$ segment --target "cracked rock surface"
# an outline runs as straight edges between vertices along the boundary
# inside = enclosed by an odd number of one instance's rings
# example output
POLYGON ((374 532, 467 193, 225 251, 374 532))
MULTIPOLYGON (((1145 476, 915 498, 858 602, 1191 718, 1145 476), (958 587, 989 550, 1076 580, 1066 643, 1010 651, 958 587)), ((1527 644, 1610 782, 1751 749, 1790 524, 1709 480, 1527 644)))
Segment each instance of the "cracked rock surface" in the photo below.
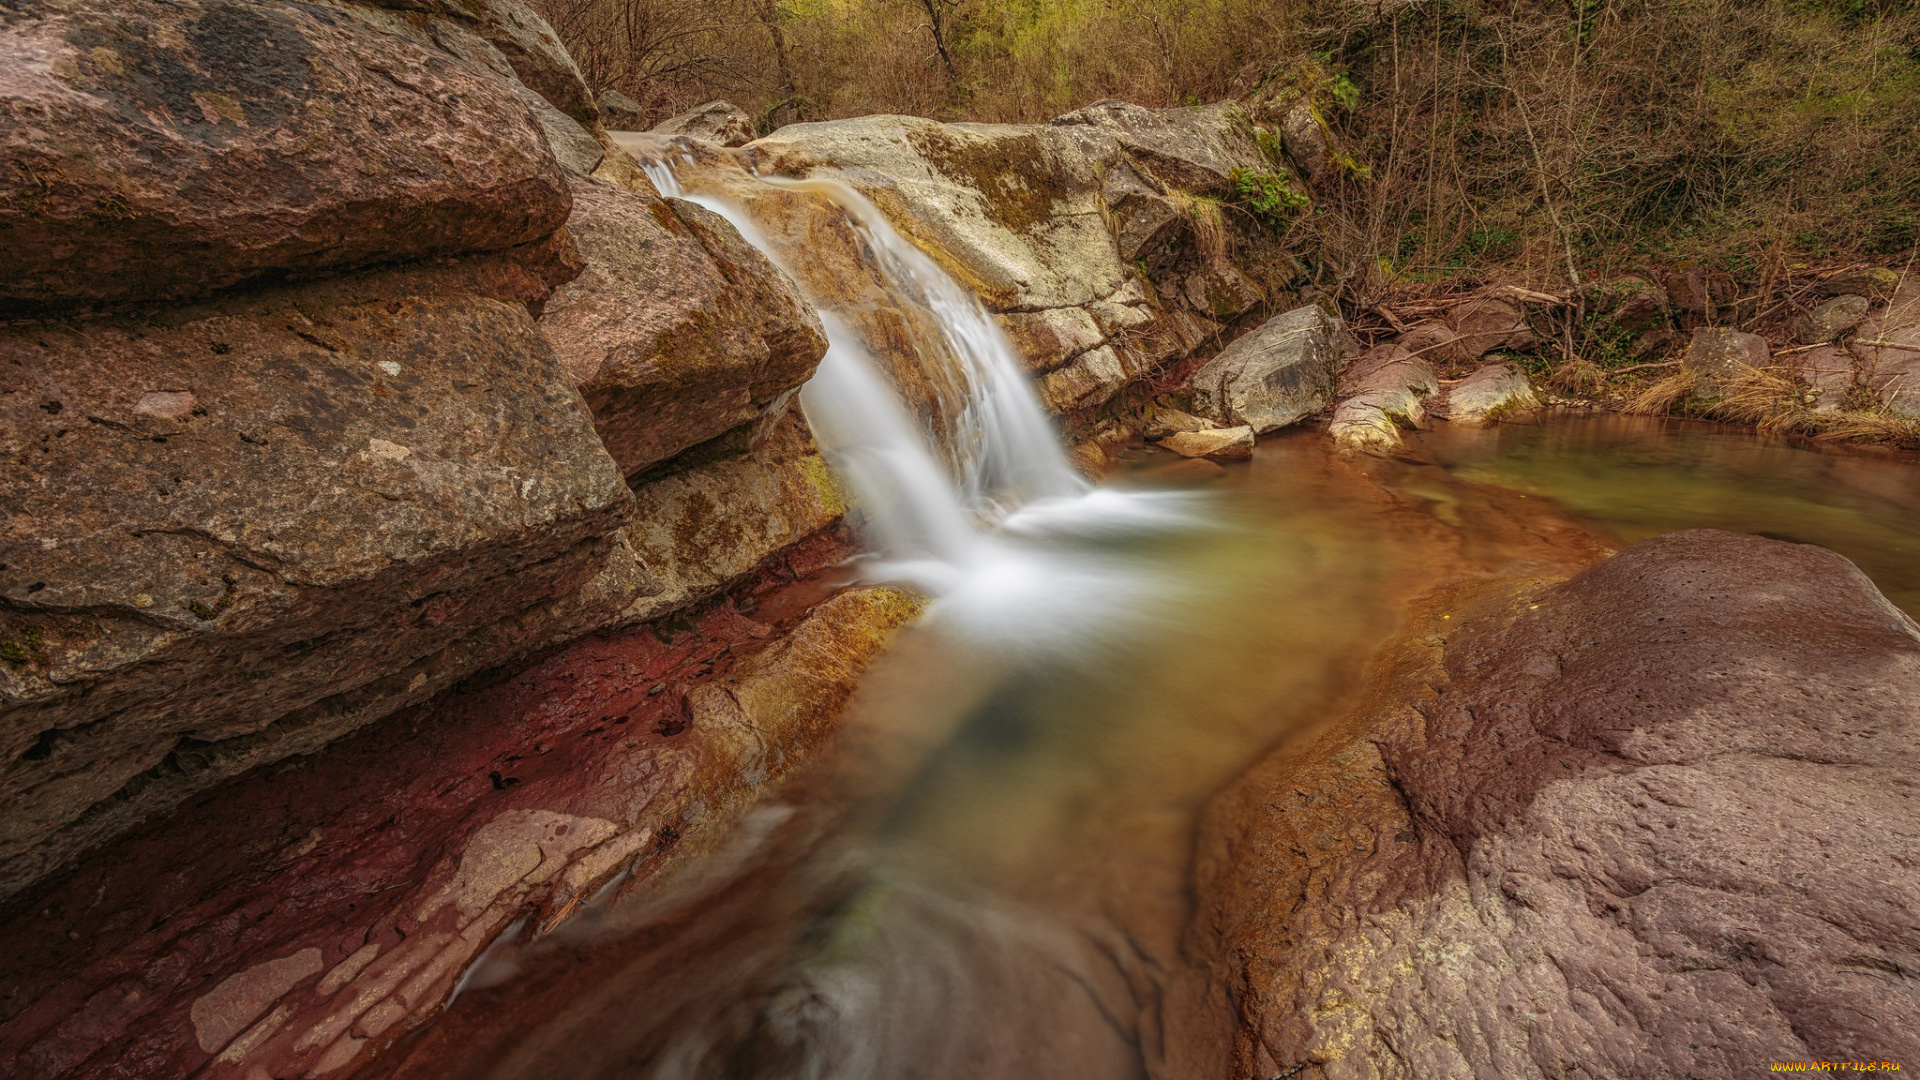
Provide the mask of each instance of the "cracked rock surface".
POLYGON ((1920 631, 1843 558, 1821 548, 1694 530, 1646 541, 1568 580, 1464 588, 1434 594, 1377 668, 1372 699, 1310 749, 1270 757, 1218 800, 1202 836, 1192 945, 1230 982, 1240 1007, 1230 1058, 1213 1074, 1240 1077, 1728 1077, 1752 1075, 1773 1060, 1899 1060, 1920 1054, 1920 879, 1911 854, 1920 848, 1920 631))

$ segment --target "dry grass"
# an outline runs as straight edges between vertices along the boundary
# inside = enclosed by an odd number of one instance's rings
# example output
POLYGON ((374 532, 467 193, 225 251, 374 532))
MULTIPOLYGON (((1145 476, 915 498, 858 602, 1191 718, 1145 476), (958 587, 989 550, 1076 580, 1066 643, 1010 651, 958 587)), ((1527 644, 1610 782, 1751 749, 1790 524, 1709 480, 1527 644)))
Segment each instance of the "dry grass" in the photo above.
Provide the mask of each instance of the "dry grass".
POLYGON ((1223 205, 1217 200, 1191 194, 1181 189, 1169 187, 1165 197, 1187 225, 1194 240, 1196 252, 1209 264, 1216 264, 1226 259, 1232 250, 1232 235, 1225 218, 1223 205))
POLYGON ((1671 412, 1676 405, 1691 394, 1696 387, 1695 375, 1683 368, 1675 374, 1658 379, 1641 389, 1628 400, 1622 411, 1638 415, 1665 415, 1671 412))

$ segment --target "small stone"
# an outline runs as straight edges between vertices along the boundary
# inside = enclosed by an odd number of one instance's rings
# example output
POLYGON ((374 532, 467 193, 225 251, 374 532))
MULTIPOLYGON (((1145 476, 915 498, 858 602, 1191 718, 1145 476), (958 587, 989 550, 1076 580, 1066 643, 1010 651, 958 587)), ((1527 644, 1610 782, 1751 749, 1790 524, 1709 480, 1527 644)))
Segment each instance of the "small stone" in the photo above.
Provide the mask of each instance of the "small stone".
POLYGON ((1208 458, 1230 460, 1251 458, 1254 448, 1254 430, 1249 426, 1174 433, 1158 444, 1188 458, 1208 458))

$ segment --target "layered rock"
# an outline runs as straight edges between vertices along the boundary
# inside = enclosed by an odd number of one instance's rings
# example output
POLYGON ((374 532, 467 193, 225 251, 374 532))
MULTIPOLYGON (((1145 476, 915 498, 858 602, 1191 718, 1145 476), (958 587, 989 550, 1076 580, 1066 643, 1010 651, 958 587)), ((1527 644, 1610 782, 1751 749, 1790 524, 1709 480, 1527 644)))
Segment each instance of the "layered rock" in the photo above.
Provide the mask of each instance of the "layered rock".
POLYGON ((819 319, 796 293, 794 285, 718 216, 693 204, 577 179, 574 184, 575 213, 568 226, 586 261, 582 275, 556 292, 542 318, 542 328, 592 412, 596 431, 625 474, 630 475, 740 427, 776 419, 827 350, 819 319))
POLYGON ((1732 1077, 1777 1060, 1903 1060, 1920 1051, 1920 1001, 1903 975, 1920 963, 1912 899, 1920 887, 1905 855, 1920 839, 1912 763, 1920 746, 1920 631, 1843 558, 1818 548, 1702 530, 1649 540, 1573 578, 1436 594, 1379 666, 1370 702, 1311 748, 1270 758, 1216 804, 1203 840, 1194 948, 1213 957, 1239 1005, 1235 1043, 1217 1075, 1732 1077))
POLYGON ((569 213, 569 194, 535 120, 509 84, 448 54, 367 25, 351 9, 281 2, 127 3, 109 10, 77 0, 54 0, 0 19, 0 50, 14 58, 0 103, 0 154, 10 165, 0 180, 0 244, 9 254, 0 276, 0 310, 195 296, 265 276, 310 275, 374 263, 521 246, 553 234, 569 213))

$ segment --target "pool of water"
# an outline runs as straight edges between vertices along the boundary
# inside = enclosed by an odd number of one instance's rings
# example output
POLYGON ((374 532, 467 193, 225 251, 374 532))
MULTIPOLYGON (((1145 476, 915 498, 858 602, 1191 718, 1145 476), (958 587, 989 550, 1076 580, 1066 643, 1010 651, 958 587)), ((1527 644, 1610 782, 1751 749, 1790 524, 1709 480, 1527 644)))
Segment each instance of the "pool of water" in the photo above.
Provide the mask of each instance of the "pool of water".
MULTIPOLYGON (((1305 430, 1262 441, 1254 460, 1182 502, 1190 527, 1087 541, 1083 557, 1126 574, 1128 603, 1078 631, 1075 648, 1035 650, 942 630, 939 621, 907 631, 870 671, 832 749, 751 815, 722 850, 545 941, 500 952, 436 1027, 376 1065, 376 1075, 435 1077, 1103 1078, 1184 1075, 1166 1031, 1228 1022, 1219 1002, 1194 1002, 1182 973, 1195 828, 1209 798, 1272 749, 1303 741, 1354 703, 1368 664, 1416 595, 1453 580, 1573 573, 1618 546, 1673 529, 1712 526, 1825 545, 1849 556, 1910 612, 1920 600, 1920 473, 1908 459, 1822 451, 1704 425, 1621 418, 1554 417, 1538 425, 1436 430, 1418 437, 1416 460, 1338 459, 1322 433, 1305 430)), ((1117 484, 1149 487, 1167 458, 1142 449, 1117 484)))

